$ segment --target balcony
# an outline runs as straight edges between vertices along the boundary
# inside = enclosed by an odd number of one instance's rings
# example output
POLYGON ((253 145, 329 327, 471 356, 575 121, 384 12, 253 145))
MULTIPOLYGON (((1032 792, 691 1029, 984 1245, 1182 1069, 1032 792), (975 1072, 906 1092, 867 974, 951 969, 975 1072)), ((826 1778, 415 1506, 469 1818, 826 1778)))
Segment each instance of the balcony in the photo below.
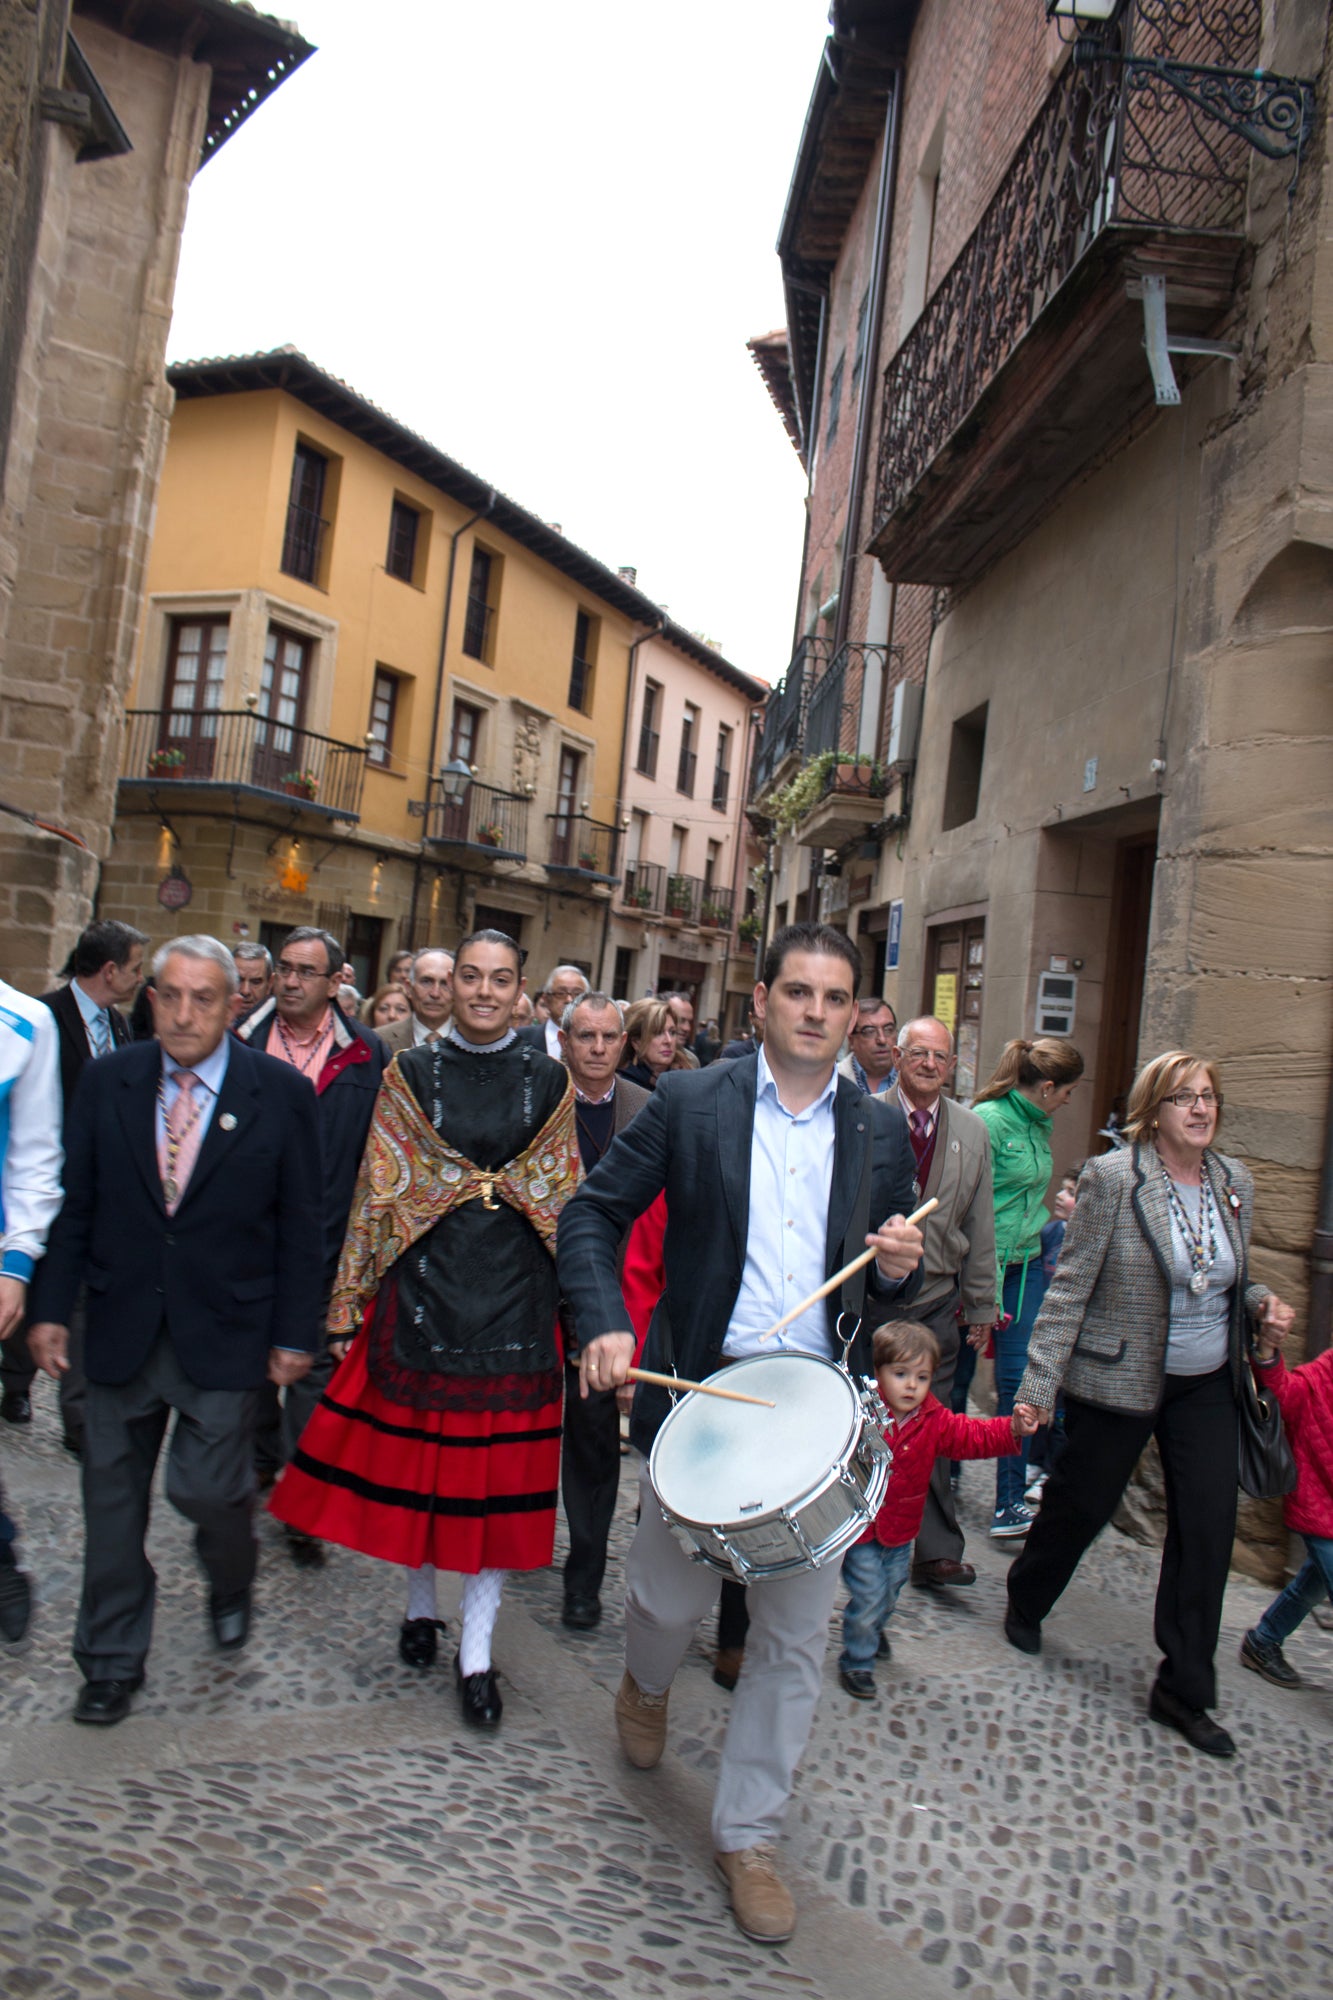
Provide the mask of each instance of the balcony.
POLYGON ((595 821, 582 814, 558 813, 547 815, 549 833, 548 854, 545 865, 549 874, 573 877, 582 882, 614 885, 619 881, 618 864, 620 830, 612 825, 595 821))
POLYGON ((280 566, 283 572, 312 585, 318 583, 323 543, 328 524, 318 512, 295 503, 289 503, 280 566))
MULTIPOLYGON (((1250 153, 1243 142, 1176 94, 1150 69, 1127 70, 1093 46, 1068 63, 1020 145, 988 209, 885 371, 871 549, 897 581, 947 585, 970 582, 1027 535, 1080 470, 1123 435, 1154 398, 1143 342, 1142 280, 1164 276, 1170 331, 1197 338, 1215 336, 1229 309, 1243 240, 1250 153)), ((1261 8, 1211 0, 1131 0, 1101 46, 1107 53, 1252 71, 1257 59, 1261 8)))
POLYGON ((527 859, 527 819, 529 803, 528 797, 473 780, 458 801, 450 801, 445 795, 442 778, 433 778, 425 808, 425 842, 464 850, 471 859, 488 865, 503 861, 522 863, 527 859))
POLYGON ((733 926, 735 893, 733 889, 705 881, 700 886, 698 921, 702 929, 729 932, 733 926))
MULTIPOLYGON (((795 835, 798 844, 815 848, 837 848, 863 837, 885 817, 886 782, 880 764, 870 758, 830 761, 824 775, 822 792, 800 822, 795 835)), ((824 757, 840 754, 824 752, 824 757)))
POLYGON ((663 915, 668 922, 697 924, 700 919, 700 911, 705 885, 702 879, 678 873, 669 873, 666 878, 663 915))
POLYGON ((160 808, 163 788, 231 792, 234 806, 241 796, 282 801, 287 807, 328 818, 358 820, 366 759, 366 749, 244 711, 152 710, 128 710, 119 785, 123 797, 152 794, 160 808))
POLYGON ((630 910, 648 915, 662 916, 665 908, 666 870, 659 865, 636 861, 627 864, 621 889, 621 903, 630 910))
POLYGON ((765 705, 762 737, 752 765, 752 800, 759 799, 771 784, 776 773, 788 756, 800 753, 803 740, 806 709, 810 688, 826 669, 832 653, 828 641, 809 637, 801 639, 783 678, 771 692, 765 705))

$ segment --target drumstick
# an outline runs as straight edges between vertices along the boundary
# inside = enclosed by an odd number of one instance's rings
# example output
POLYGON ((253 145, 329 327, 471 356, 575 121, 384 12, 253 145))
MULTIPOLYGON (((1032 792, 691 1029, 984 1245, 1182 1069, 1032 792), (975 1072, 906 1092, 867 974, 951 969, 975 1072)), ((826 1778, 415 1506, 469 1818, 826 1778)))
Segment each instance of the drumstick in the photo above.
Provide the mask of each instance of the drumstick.
MULTIPOLYGON (((869 1246, 764 1333, 760 1338, 766 1341, 774 1336, 837 1288, 848 1278, 870 1261, 877 1254, 874 1246, 869 1246)), ((905 1219, 907 1224, 915 1224, 933 1212, 939 1205, 938 1198, 931 1198, 905 1219)))
POLYGON ((682 1391, 690 1391, 727 1400, 773 1409, 775 1405, 772 1401, 709 1385, 635 1367, 628 1369, 627 1379, 632 1382, 642 1382, 682 1391))

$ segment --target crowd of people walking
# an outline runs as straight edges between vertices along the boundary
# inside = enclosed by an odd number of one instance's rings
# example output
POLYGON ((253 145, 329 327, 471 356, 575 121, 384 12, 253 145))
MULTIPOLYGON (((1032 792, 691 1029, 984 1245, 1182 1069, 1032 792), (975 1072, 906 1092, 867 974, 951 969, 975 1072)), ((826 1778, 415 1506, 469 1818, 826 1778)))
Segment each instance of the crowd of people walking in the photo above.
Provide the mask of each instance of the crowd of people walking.
MULTIPOLYGON (((1249 1273, 1252 1175, 1216 1145, 1224 1104, 1216 1065, 1186 1050, 1146 1060, 1128 1097, 1121 1146, 1053 1184, 1052 1132, 1085 1071, 1080 1051, 1060 1038, 1012 1039, 970 1109, 949 1096, 955 1053, 950 1025, 929 1015, 898 1023, 845 934, 816 923, 786 926, 766 948, 749 1035, 725 1046, 683 993, 617 1003, 564 963, 531 995, 519 944, 495 929, 391 961, 385 985, 354 1006, 340 939, 298 926, 277 947, 176 936, 154 951, 144 1003, 145 936, 107 919, 83 931, 58 989, 33 1000, 0 983, 0 1417, 28 1421, 35 1369, 56 1378, 65 1447, 81 1461, 86 1546, 72 1653, 83 1677, 73 1719, 106 1727, 129 1714, 150 1654, 155 1580, 144 1546, 152 1481, 165 1440, 167 1498, 193 1526, 216 1647, 243 1648, 254 1608, 256 1494, 267 1491, 291 1562, 317 1569, 338 1544, 403 1570, 402 1665, 426 1672, 439 1656, 438 1571, 464 1579, 453 1673, 465 1722, 494 1731, 504 1711, 492 1640, 507 1574, 551 1564, 561 1499, 569 1530, 561 1617, 576 1632, 601 1621, 626 1411, 639 1460, 639 1519, 624 1573, 625 1667, 613 1714, 625 1758, 647 1772, 665 1753, 672 1683, 697 1627, 721 1602, 716 1677, 734 1691, 713 1804, 713 1851, 740 1930, 761 1943, 785 1940, 797 1921, 776 1848, 816 1709, 830 1621, 846 1584, 837 1681, 851 1700, 873 1702, 903 1584, 949 1592, 975 1584, 954 1497, 962 1460, 997 1460, 991 1538, 1016 1544, 1003 1634, 1023 1654, 1040 1652, 1044 1626, 1153 1437, 1161 1454, 1167 1509, 1149 1715, 1207 1755, 1235 1754, 1216 1707, 1215 1657, 1235 1521, 1241 1413, 1250 1372, 1283 1409, 1297 1472, 1286 1515, 1309 1559, 1242 1644, 1243 1664, 1281 1688, 1300 1684, 1281 1645, 1333 1585, 1333 1360, 1288 1369, 1280 1351, 1295 1314, 1249 1273), (790 1357, 842 1368, 857 1387, 863 1491, 825 1546, 781 1513, 795 1550, 776 1560, 743 1521, 671 1518, 653 1481, 654 1449, 684 1406, 673 1388, 790 1357), (995 1417, 968 1416, 968 1389, 983 1352, 994 1358, 995 1417)), ((34 1594, 0 1493, 0 1636, 22 1637, 34 1594)))

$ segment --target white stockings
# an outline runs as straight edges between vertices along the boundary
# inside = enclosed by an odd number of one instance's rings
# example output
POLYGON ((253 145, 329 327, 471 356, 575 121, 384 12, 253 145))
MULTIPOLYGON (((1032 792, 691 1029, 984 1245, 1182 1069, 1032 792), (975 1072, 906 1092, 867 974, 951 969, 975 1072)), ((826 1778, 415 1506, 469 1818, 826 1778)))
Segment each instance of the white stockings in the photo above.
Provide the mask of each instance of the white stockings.
MULTIPOLYGON (((464 1578, 461 1605, 461 1632, 458 1667, 464 1676, 486 1671, 491 1665, 491 1643, 507 1571, 500 1569, 488 1569, 464 1578)), ((436 1572, 433 1565, 426 1564, 407 1572, 408 1593, 406 1620, 435 1619, 437 1615, 436 1572)))

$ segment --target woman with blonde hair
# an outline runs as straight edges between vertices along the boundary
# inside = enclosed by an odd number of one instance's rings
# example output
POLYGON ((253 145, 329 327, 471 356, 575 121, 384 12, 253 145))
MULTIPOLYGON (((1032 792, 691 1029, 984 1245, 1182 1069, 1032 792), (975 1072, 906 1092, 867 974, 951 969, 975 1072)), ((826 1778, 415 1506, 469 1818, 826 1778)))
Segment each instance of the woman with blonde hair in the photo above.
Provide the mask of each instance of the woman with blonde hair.
POLYGON ((1040 1652, 1042 1622, 1069 1582, 1086 1548, 1110 1519, 1149 1437, 1156 1437, 1163 1467, 1168 1522, 1156 1598, 1155 1637, 1163 1656, 1149 1700, 1149 1715, 1207 1754, 1230 1758, 1236 1745, 1208 1712, 1216 1698, 1214 1659, 1236 1516, 1239 1394, 1247 1312, 1280 1334, 1292 1325, 1293 1310, 1248 1277, 1247 1254, 1253 1211, 1253 1179, 1243 1163, 1214 1149, 1223 1096, 1213 1062, 1179 1049, 1146 1062, 1133 1085, 1124 1122, 1128 1146, 1086 1163, 1059 1261, 1036 1325, 1018 1399, 1048 1417, 1063 1387, 1067 1442, 1050 1475, 1039 1516, 1010 1575, 1005 1635, 1020 1651, 1040 1652))
MULTIPOLYGON (((997 1261, 994 1342, 997 1412, 1007 1416, 1013 1412, 1016 1390, 1026 1364, 1029 1337, 1047 1288, 1041 1260, 1041 1230, 1052 1219, 1044 1201, 1053 1175, 1050 1135, 1054 1115, 1068 1102, 1085 1066, 1075 1045, 1060 1038, 1018 1039, 1008 1042, 995 1071, 972 1106, 990 1132, 997 1261)), ((1034 1515, 1023 1499, 1027 1443, 1022 1456, 998 1460, 995 1508, 990 1533, 996 1539, 1022 1538, 1030 1527, 1034 1515)), ((984 1344, 984 1332, 968 1333, 973 1346, 984 1344)))
POLYGON ((648 997, 632 1003, 625 1011, 626 1046, 620 1073, 630 1081, 652 1092, 659 1077, 668 1070, 693 1067, 685 1059, 678 1041, 670 1008, 664 998, 648 997))
POLYGON ((388 1028, 398 1021, 409 1019, 411 1011, 406 993, 398 980, 390 980, 375 991, 362 1005, 360 1017, 364 1024, 376 1030, 388 1028))

